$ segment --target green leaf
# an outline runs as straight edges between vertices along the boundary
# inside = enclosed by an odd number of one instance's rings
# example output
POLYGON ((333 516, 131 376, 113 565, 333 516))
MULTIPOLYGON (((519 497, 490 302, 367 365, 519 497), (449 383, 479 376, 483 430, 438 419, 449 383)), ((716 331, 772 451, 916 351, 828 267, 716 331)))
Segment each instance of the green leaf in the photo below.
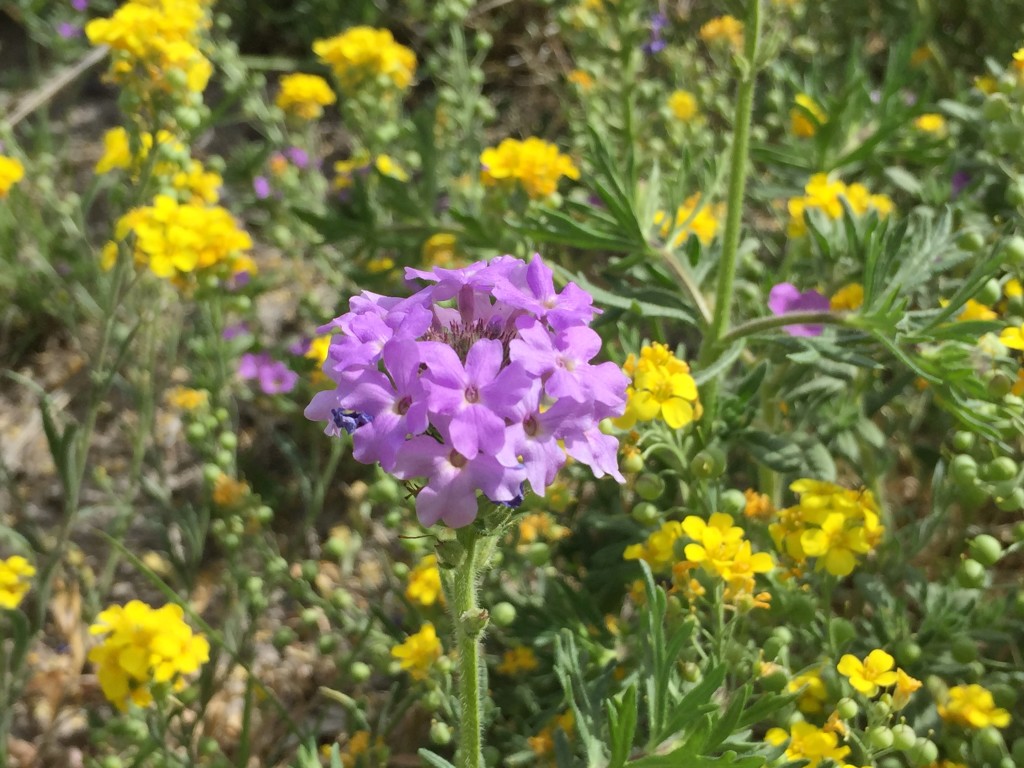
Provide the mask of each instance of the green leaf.
POLYGON ((745 448, 755 460, 773 470, 781 473, 795 472, 804 466, 802 451, 797 444, 778 435, 771 434, 757 430, 747 430, 739 436, 737 444, 745 448))
POLYGON ((722 352, 712 364, 706 368, 695 370, 693 374, 694 380, 698 386, 702 386, 709 381, 718 377, 729 369, 742 353, 745 346, 745 340, 741 339, 738 342, 732 345, 722 352))
POLYGON ((423 759, 425 763, 433 768, 456 768, 453 764, 428 749, 422 748, 418 750, 419 756, 423 759))
POLYGON ((728 706, 721 717, 714 726, 708 737, 708 744, 712 749, 730 737, 736 729, 748 699, 752 691, 751 686, 748 684, 743 686, 732 696, 728 706))
POLYGON ((625 764, 631 751, 636 729, 638 714, 637 691, 636 684, 634 683, 627 688, 619 702, 611 701, 606 702, 610 727, 611 757, 607 768, 622 768, 625 764))
POLYGON ((884 174, 893 185, 913 196, 919 198, 922 194, 923 190, 923 186, 919 179, 905 169, 897 166, 893 166, 885 169, 884 174))
POLYGON ((726 665, 719 665, 708 672, 703 679, 674 704, 672 713, 667 720, 663 731, 658 734, 658 742, 672 735, 681 732, 701 717, 718 709, 718 705, 712 702, 712 697, 724 681, 726 673, 726 665))
POLYGON ((821 442, 815 441, 803 450, 803 455, 807 476, 834 483, 837 473, 836 465, 828 449, 821 442))

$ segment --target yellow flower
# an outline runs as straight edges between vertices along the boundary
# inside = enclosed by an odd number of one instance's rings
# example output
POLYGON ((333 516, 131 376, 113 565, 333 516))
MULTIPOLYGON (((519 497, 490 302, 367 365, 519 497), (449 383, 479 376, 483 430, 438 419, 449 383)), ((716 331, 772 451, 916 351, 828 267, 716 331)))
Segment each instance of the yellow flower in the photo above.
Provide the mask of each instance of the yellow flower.
POLYGON ((875 649, 862 661, 850 654, 843 655, 837 667, 838 671, 849 679, 850 684, 854 689, 867 696, 872 697, 877 693, 880 687, 887 687, 896 683, 898 678, 897 673, 893 671, 894 660, 891 655, 880 649, 875 649))
POLYGON ((574 69, 567 75, 567 80, 578 87, 585 92, 589 90, 594 86, 595 82, 592 76, 584 70, 578 69, 574 69))
POLYGON ((827 121, 827 115, 819 104, 808 95, 804 93, 800 93, 795 96, 794 101, 796 105, 790 112, 791 129, 796 136, 803 138, 809 138, 815 135, 819 126, 824 125, 827 121))
POLYGON ((858 283, 850 283, 837 290, 830 300, 830 308, 834 311, 854 311, 863 305, 864 295, 864 289, 862 284, 858 283))
POLYGON ((181 690, 185 684, 183 677, 195 673, 209 658, 209 644, 203 636, 195 635, 184 619, 184 613, 180 606, 171 604, 155 609, 135 599, 124 606, 115 605, 101 612, 90 629, 91 635, 102 636, 101 642, 89 652, 88 658, 95 665, 101 688, 109 701, 123 712, 130 701, 143 708, 153 701, 151 685, 168 683, 176 690, 181 690))
POLYGON ((677 232, 671 241, 674 246, 679 246, 685 243, 691 234, 695 235, 704 246, 709 245, 717 234, 721 213, 720 206, 701 205, 701 193, 694 193, 679 207, 673 220, 663 211, 656 211, 653 224, 660 227, 660 236, 667 239, 673 231, 677 232))
POLYGON ((897 677, 893 694, 893 708, 898 711, 905 707, 908 702, 911 695, 913 693, 922 687, 922 682, 908 675, 903 669, 897 668, 896 673, 897 677))
POLYGON ((406 171, 395 161, 389 155, 381 154, 375 160, 375 166, 378 172, 387 177, 403 182, 409 181, 409 177, 406 171))
POLYGON ((932 52, 925 44, 915 49, 910 56, 910 65, 913 67, 918 67, 932 59, 932 52))
POLYGON ((550 542, 564 538, 570 534, 570 529, 556 523, 555 519, 549 514, 545 512, 538 512, 525 515, 518 522, 519 534, 519 544, 531 544, 543 539, 550 542))
POLYGON ((776 747, 789 740, 785 755, 790 760, 808 760, 807 768, 817 768, 821 761, 828 759, 840 762, 851 750, 846 746, 839 747, 839 738, 837 734, 821 729, 807 722, 801 721, 794 723, 790 733, 781 728, 772 728, 765 734, 765 740, 776 747))
POLYGON ((336 103, 336 96, 325 79, 316 75, 297 73, 281 77, 279 91, 275 103, 283 111, 305 120, 312 120, 318 118, 323 114, 323 107, 336 103))
POLYGON ((29 590, 31 578, 35 575, 36 569, 23 556, 12 556, 0 561, 0 608, 11 610, 17 608, 29 590))
POLYGON ((742 48, 744 40, 744 26, 742 22, 730 15, 723 15, 710 20, 701 27, 699 33, 701 40, 708 44, 727 43, 734 51, 742 48))
POLYGON ((249 494, 249 487, 246 482, 233 479, 226 474, 221 473, 214 482, 214 487, 212 493, 212 498, 216 506, 223 508, 231 508, 236 506, 249 494))
POLYGON ((332 339, 331 334, 314 338, 310 343, 309 347, 304 354, 305 358, 313 360, 317 367, 321 366, 326 361, 332 339))
POLYGON ((945 134, 946 130, 946 121, 942 115, 935 113, 927 113, 917 117, 913 123, 915 128, 922 132, 940 136, 945 134))
POLYGON ((625 549, 623 557, 627 560, 643 559, 648 563, 652 570, 656 572, 664 570, 676 560, 675 549, 676 542, 682 537, 683 533, 682 527, 678 521, 666 521, 659 530, 652 532, 644 543, 631 545, 625 549))
POLYGON ((804 220, 804 211, 817 210, 825 214, 829 219, 836 220, 842 217, 844 199, 855 215, 861 216, 873 209, 881 219, 887 217, 893 209, 893 203, 886 195, 872 194, 861 184, 852 184, 848 186, 841 181, 830 178, 827 174, 819 173, 811 176, 805 188, 805 196, 792 198, 787 203, 790 220, 788 227, 789 237, 799 237, 806 234, 806 224, 804 220))
POLYGON ((532 200, 544 198, 556 193, 559 179, 564 176, 571 179, 580 179, 579 171, 569 156, 561 154, 555 145, 535 137, 530 137, 522 141, 510 138, 502 141, 498 146, 485 149, 480 156, 482 168, 480 177, 485 186, 492 187, 501 184, 520 184, 532 200))
POLYGON ((116 226, 116 237, 120 240, 134 232, 134 257, 137 264, 148 266, 157 277, 173 278, 220 264, 231 264, 239 252, 253 247, 250 236, 238 227, 230 213, 222 207, 206 207, 188 203, 182 204, 167 195, 157 195, 152 206, 133 209, 120 218, 116 226))
POLYGON ((1000 333, 999 340, 1002 344, 1011 349, 1020 350, 1024 350, 1024 323, 1019 327, 1010 326, 1006 328, 1000 333))
POLYGON ((400 661, 401 668, 407 671, 415 680, 425 680, 429 675, 430 668, 442 655, 442 646, 432 623, 426 621, 417 633, 411 635, 402 643, 395 646, 391 649, 391 655, 400 661))
POLYGON ((517 646, 504 652, 502 661, 496 668, 499 673, 510 676, 518 675, 519 673, 532 671, 538 668, 539 664, 533 649, 523 646, 517 646))
POLYGON ((411 85, 416 69, 416 56, 412 50, 396 42, 390 30, 357 25, 332 38, 318 40, 313 43, 313 51, 320 59, 331 67, 343 93, 352 96, 363 86, 379 79, 387 81, 401 92, 411 85))
POLYGON ((408 574, 408 583, 405 594, 408 599, 423 606, 431 606, 439 601, 443 602, 444 598, 442 590, 441 578, 436 555, 431 554, 424 557, 408 574))
POLYGON ((354 156, 347 160, 335 162, 334 167, 335 177, 333 186, 337 190, 344 190, 352 186, 354 182, 355 175, 368 169, 371 164, 371 158, 366 154, 361 153, 354 156))
POLYGON ((963 321, 983 320, 984 321, 997 319, 998 314, 989 307, 973 299, 969 299, 956 319, 963 321))
POLYGON ((824 705, 828 698, 826 687, 820 670, 813 670, 796 675, 787 685, 787 692, 798 693, 797 705, 801 712, 809 714, 818 713, 824 711, 824 705))
POLYGON ((627 405, 623 416, 614 420, 615 425, 624 429, 630 428, 638 421, 649 421, 659 417, 664 419, 669 426, 675 429, 684 426, 702 415, 697 389, 688 365, 674 356, 664 344, 655 343, 642 349, 639 363, 632 357, 628 360, 623 370, 634 379, 627 391, 627 405))
POLYGON ((841 577, 849 575, 856 566, 856 555, 867 553, 871 548, 866 539, 863 527, 858 525, 848 526, 846 515, 837 512, 828 515, 820 524, 819 528, 804 531, 801 536, 801 547, 807 556, 819 558, 817 569, 823 568, 833 575, 841 577))
POLYGON ((969 728, 979 729, 988 727, 1005 728, 1010 724, 1010 713, 1004 709, 996 707, 992 692, 977 684, 955 686, 949 690, 949 700, 937 707, 939 716, 947 722, 969 728))
POLYGON ((690 122, 696 118, 698 114, 698 105, 695 95, 689 91, 685 90, 675 90, 670 96, 668 102, 669 108, 676 119, 682 122, 690 122))
POLYGON ((354 768, 359 757, 369 751, 371 743, 369 731, 363 730, 357 730, 351 734, 345 747, 341 752, 340 756, 341 762, 344 768, 354 768))
POLYGON ((16 158, 0 155, 0 199, 5 198, 8 194, 11 187, 23 179, 24 175, 24 168, 21 162, 16 158))
POLYGON ((441 232, 433 235, 426 240, 422 246, 421 253, 425 263, 429 266, 454 267, 455 263, 457 239, 454 234, 441 232))
POLYGON ((200 390, 179 386, 168 390, 165 396, 166 401, 170 406, 181 410, 190 411, 194 411, 201 407, 206 405, 208 401, 208 392, 204 390, 200 390))

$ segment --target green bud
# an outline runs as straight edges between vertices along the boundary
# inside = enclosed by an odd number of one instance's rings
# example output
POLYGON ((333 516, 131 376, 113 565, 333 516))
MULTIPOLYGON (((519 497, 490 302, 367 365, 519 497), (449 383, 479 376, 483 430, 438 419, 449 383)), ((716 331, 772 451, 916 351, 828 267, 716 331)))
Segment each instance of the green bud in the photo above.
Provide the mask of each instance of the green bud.
POLYGON ((660 518, 660 514, 657 506, 650 502, 645 501, 635 505, 631 511, 631 517, 638 523, 645 526, 650 526, 656 524, 660 518))
POLYGON ((702 673, 699 666, 695 663, 691 662, 686 662, 682 664, 681 670, 682 678, 688 682, 697 683, 702 679, 702 673))
POLYGON ((235 551, 240 547, 241 541, 240 536, 235 533, 226 533, 222 539, 222 544, 227 551, 235 551))
POLYGON ((1001 557, 1003 553, 1001 544, 996 538, 988 534, 980 534, 973 539, 969 546, 969 550, 972 557, 983 565, 988 566, 994 565, 1001 557))
POLYGON ((433 719, 429 733, 432 743, 442 746, 449 744, 452 739, 452 730, 447 724, 433 719))
POLYGON ((99 763, 100 768, 123 768, 123 762, 120 757, 111 755, 103 758, 99 763))
POLYGON ((917 739, 917 735, 912 727, 904 723, 893 726, 892 731, 894 748, 900 751, 905 751, 909 750, 915 746, 917 739))
POLYGON ((642 499, 649 501, 653 501, 659 498, 665 492, 665 482, 659 475, 652 473, 644 473, 637 478, 634 487, 637 494, 642 499))
POLYGON ((349 591, 339 587, 335 589, 331 592, 330 601, 332 605, 339 609, 344 610, 350 608, 354 603, 354 599, 349 591))
POLYGON ((719 506, 721 511, 727 514, 735 516, 743 512, 746 506, 746 497, 744 493, 737 489, 728 489, 721 494, 719 498, 719 506))
POLYGON ((851 720, 857 717, 859 713, 859 706, 852 698, 844 697, 837 702, 836 711, 841 719, 846 720, 851 720))
POLYGON ((232 432, 225 432, 220 434, 218 439, 221 446, 223 448, 230 451, 234 451, 237 447, 238 440, 236 434, 232 432))
POLYGON ((209 736, 204 736, 199 739, 198 746, 199 755, 206 757, 212 757, 220 752, 220 746, 216 739, 209 736))
POLYGON ((508 602, 503 601, 496 604, 490 609, 490 616, 495 625, 502 627, 510 626, 516 620, 516 610, 515 606, 508 602))
POLYGON ((215 464, 205 464, 203 467, 203 476, 208 485, 213 485, 220 476, 221 476, 222 472, 221 468, 215 464))
POLYGON ((1024 265, 1024 238, 1018 235, 1014 235, 1006 240, 1003 245, 1002 253, 1002 257, 1007 264, 1011 266, 1019 266, 1024 265))
POLYGON ((978 655, 977 645, 968 637, 961 636, 954 639, 951 648, 951 653, 955 661, 962 664, 966 664, 976 659, 978 655))
POLYGON ((894 738, 893 731, 888 727, 879 725, 871 727, 866 731, 865 735, 867 743, 876 749, 887 749, 893 746, 894 738))
POLYGON ((324 545, 324 553, 328 556, 334 559, 339 560, 347 555, 350 550, 350 541, 340 536, 331 536, 324 545))
POLYGON ((258 522, 265 525, 272 522, 274 514, 272 509, 268 506, 262 505, 257 508, 254 514, 255 517, 258 522))
POLYGON ((301 563, 301 575, 304 580, 311 582, 318 576, 320 571, 318 563, 316 561, 307 559, 301 563))
POLYGON ((1005 748, 1005 744, 1001 734, 995 727, 989 726, 978 731, 975 738, 980 749, 982 756, 989 762, 996 762, 1001 758, 1005 748))
POLYGON ((476 609, 476 610, 464 612, 459 618, 459 622, 464 633, 470 637, 477 637, 483 632, 489 622, 489 614, 487 610, 483 609, 476 609))
POLYGON ((961 562, 956 575, 958 583, 963 587, 969 589, 979 589, 985 585, 986 571, 983 565, 978 561, 968 558, 961 562))
POLYGON ((988 379, 986 385, 986 389, 989 396, 996 400, 1000 400, 1010 393, 1013 386, 1014 382, 1007 374, 1001 371, 995 371, 988 379))
POLYGON ((969 485, 974 483, 978 476, 978 467, 974 458, 967 454, 958 454, 952 460, 950 464, 950 471, 952 476, 959 485, 969 485))
POLYGON ((1019 694, 1017 689, 1005 683, 995 683, 988 686, 989 689, 993 696, 993 700, 997 707, 1012 710, 1015 706, 1019 698, 1019 694))
POLYGON ((1001 287, 998 280, 994 278, 990 278, 982 287, 976 295, 975 300, 987 306, 994 304, 1001 298, 1002 292, 1001 287))
POLYGON ((722 475, 726 467, 725 455, 719 448, 708 448, 697 453, 691 461, 690 466, 690 470, 696 477, 704 479, 712 479, 722 475))
POLYGON ((317 641, 318 650, 320 654, 325 655, 332 653, 337 646, 338 642, 337 636, 330 634, 324 634, 319 637, 317 641))
POLYGON ((438 689, 433 688, 420 698, 422 707, 428 712, 436 712, 443 705, 443 694, 438 689))
POLYGON ((913 748, 909 751, 908 756, 916 768, 921 768, 936 762, 938 758, 938 748, 936 744, 929 739, 920 736, 915 742, 913 748))
POLYGON ((1024 509, 1024 488, 1016 488, 1010 494, 999 496, 995 499, 995 504, 1000 511, 1011 512, 1024 509))
POLYGON ((207 435, 207 429, 202 423, 194 422, 189 424, 186 430, 186 435, 189 441, 194 442, 199 442, 205 439, 207 435))
POLYGON ((785 643, 778 636, 770 636, 765 642, 763 646, 764 658, 769 661, 775 661, 783 649, 787 647, 785 643))
POLYGON ((987 481, 994 482, 998 482, 1010 480, 1014 478, 1018 471, 1018 467, 1015 461, 1011 458, 1007 456, 1000 456, 982 466, 980 473, 981 478, 987 481))
POLYGON ((297 634, 289 627, 280 627, 274 634, 272 640, 274 646, 279 650, 284 648, 293 643, 297 640, 297 634))
POLYGON ((551 553, 548 544, 541 542, 537 542, 528 546, 525 553, 528 561, 535 566, 541 566, 550 562, 551 553))
POLYGON ((840 617, 833 618, 829 625, 829 632, 832 642, 836 648, 842 648, 858 636, 857 628, 849 620, 840 617))
POLYGON ((981 249, 984 245, 985 241, 983 236, 976 231, 968 231, 960 234, 957 239, 957 245, 962 249, 971 252, 975 252, 981 249))
POLYGON ((1024 766, 1024 737, 1016 739, 1013 743, 1011 750, 1011 755, 1017 765, 1024 766))
POLYGON ((232 468, 234 461, 234 453, 231 451, 222 449, 217 451, 215 458, 218 465, 226 470, 232 468))
POLYGON ((628 474, 635 474, 641 472, 644 468, 644 460, 640 453, 635 451, 627 454, 622 461, 622 470, 628 474))
POLYGON ((789 676, 782 669, 778 669, 768 674, 759 678, 760 685, 767 691, 773 693, 778 693, 783 691, 789 681, 789 676))
POLYGON ((917 643, 910 639, 906 639, 899 642, 894 649, 894 654, 899 664, 903 666, 909 666, 917 662, 920 658, 922 654, 922 649, 917 643))
POLYGON ((955 450, 962 453, 969 451, 975 445, 976 437, 972 432, 960 430, 955 433, 952 440, 952 444, 955 450))
POLYGON ((308 627, 313 627, 317 625, 321 617, 321 613, 317 608, 309 607, 302 610, 300 614, 300 619, 303 624, 308 627))
POLYGON ((367 664, 360 661, 356 661, 351 664, 348 670, 349 676, 354 682, 359 683, 367 681, 371 677, 372 671, 371 667, 367 664))

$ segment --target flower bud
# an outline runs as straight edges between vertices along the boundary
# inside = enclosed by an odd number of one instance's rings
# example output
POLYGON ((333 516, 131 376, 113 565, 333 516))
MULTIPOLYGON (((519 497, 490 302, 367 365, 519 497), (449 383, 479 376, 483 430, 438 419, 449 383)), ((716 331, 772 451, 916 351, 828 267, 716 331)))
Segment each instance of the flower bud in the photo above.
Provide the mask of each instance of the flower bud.
POLYGON ((920 736, 915 742, 913 748, 909 751, 908 756, 916 768, 930 765, 936 762, 938 758, 938 749, 936 744, 929 739, 920 736))
POLYGON ((638 496, 646 501, 653 501, 659 498, 665 492, 665 482, 659 475, 652 473, 644 473, 637 478, 634 488, 638 496))
POLYGON ((973 559, 968 558, 963 561, 957 571, 957 582, 963 587, 969 589, 979 589, 985 585, 986 572, 984 566, 979 562, 973 559))
POLYGON ((657 506, 649 502, 642 502, 635 505, 631 511, 631 517, 638 523, 642 525, 648 526, 656 524, 660 518, 660 514, 657 506))
POLYGON ((491 608, 490 613, 491 619, 497 627, 506 627, 512 624, 516 618, 516 610, 515 606, 508 602, 503 601, 496 604, 491 608))
POLYGON ((969 545, 969 549, 971 556, 985 566, 992 566, 1000 559, 1003 553, 1001 544, 996 538, 988 534, 980 534, 973 539, 969 545))
POLYGON ((371 667, 367 664, 360 661, 356 661, 351 664, 348 670, 349 676, 354 682, 359 683, 364 682, 369 679, 372 673, 371 667))
POLYGON ((836 711, 841 719, 846 720, 851 720, 858 716, 859 710, 859 706, 852 698, 844 697, 837 702, 836 711))
POLYGON ((746 497, 743 492, 737 489, 730 489, 723 492, 719 498, 719 505, 720 511, 730 515, 737 515, 743 512, 746 506, 746 497))
POLYGON ((893 726, 891 730, 893 737, 893 747, 900 751, 906 751, 914 747, 917 739, 917 735, 912 727, 904 723, 893 726))
POLYGON ((452 732, 450 727, 446 724, 437 720, 433 720, 431 725, 429 734, 432 742, 437 745, 442 746, 449 744, 452 739, 452 732))
POLYGON ((893 731, 888 727, 879 725, 871 727, 866 731, 865 736, 867 743, 876 749, 888 749, 893 745, 894 739, 893 731))

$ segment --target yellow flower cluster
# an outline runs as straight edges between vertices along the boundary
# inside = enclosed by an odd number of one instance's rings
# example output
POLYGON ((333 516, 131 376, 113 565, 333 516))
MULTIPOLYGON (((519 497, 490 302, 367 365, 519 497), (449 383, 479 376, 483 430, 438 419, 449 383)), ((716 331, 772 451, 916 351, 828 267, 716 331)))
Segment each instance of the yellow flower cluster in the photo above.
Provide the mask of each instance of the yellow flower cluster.
POLYGON ((330 66, 344 94, 351 96, 367 82, 383 79, 399 90, 404 91, 411 85, 416 69, 416 56, 412 50, 396 42, 390 30, 357 25, 334 37, 314 41, 313 52, 325 63, 330 66))
POLYGON ((942 115, 935 113, 927 113, 919 116, 913 121, 913 125, 918 131, 938 136, 943 136, 946 132, 946 121, 942 115))
POLYGON ((405 594, 408 599, 423 606, 431 606, 444 599, 442 589, 441 578, 436 555, 431 554, 424 557, 408 574, 408 582, 405 594))
POLYGON ((855 491, 827 482, 810 479, 800 479, 791 484, 789 488, 800 496, 798 504, 779 512, 779 520, 768 527, 777 548, 801 565, 810 557, 817 558, 816 570, 823 569, 835 576, 848 576, 857 564, 857 557, 872 551, 881 539, 884 529, 880 522, 880 511, 870 490, 855 491))
POLYGON ((186 147, 167 130, 159 130, 155 137, 150 132, 142 132, 138 138, 138 146, 133 153, 129 132, 123 127, 116 127, 107 131, 104 137, 104 153, 95 166, 96 174, 105 174, 117 170, 127 170, 134 179, 138 177, 155 146, 158 157, 150 170, 154 177, 163 181, 168 193, 173 192, 182 202, 214 204, 219 200, 219 191, 223 184, 223 179, 218 173, 207 170, 201 162, 191 158, 186 147))
POLYGON ((559 179, 564 176, 574 180, 580 177, 579 171, 569 156, 561 154, 555 145, 535 137, 530 137, 522 141, 509 138, 502 141, 498 146, 485 149, 480 156, 481 169, 481 180, 486 186, 519 183, 531 199, 545 198, 555 193, 559 179))
POLYGON ((279 84, 280 88, 276 100, 276 105, 285 112, 296 116, 304 120, 311 120, 321 117, 324 107, 336 103, 336 96, 325 79, 316 75, 297 73, 282 77, 279 84))
POLYGON ((795 96, 794 101, 796 106, 790 110, 791 131, 798 137, 807 138, 813 137, 817 132, 819 126, 824 125, 827 121, 827 115, 819 104, 807 94, 801 92, 795 96))
POLYGON ((830 299, 830 308, 834 311, 855 311, 863 305, 864 297, 864 289, 862 284, 858 283, 850 283, 840 288, 830 299))
POLYGON ((660 228, 660 236, 666 239, 675 232, 672 242, 673 247, 683 245, 693 233, 705 247, 712 242, 718 231, 720 219, 724 210, 722 205, 701 205, 702 193, 695 193, 689 197, 678 207, 674 219, 663 211, 656 211, 653 223, 660 228))
POLYGON ((120 710, 125 710, 130 701, 141 707, 148 706, 153 700, 151 685, 169 684, 177 691, 185 686, 184 677, 198 671, 209 658, 209 643, 202 635, 195 635, 184 619, 184 614, 180 606, 172 604, 155 609, 136 599, 124 606, 115 605, 101 612, 90 630, 91 635, 102 636, 101 642, 89 652, 88 658, 96 667, 101 688, 106 697, 120 710))
POLYGON ((699 110, 696 97, 692 92, 685 90, 676 90, 670 96, 668 100, 668 105, 671 112, 676 119, 684 123, 693 121, 698 115, 699 110))
POLYGON ((898 711, 904 708, 909 701, 911 694, 922 687, 922 682, 912 677, 902 669, 895 667, 895 659, 882 649, 874 649, 862 660, 851 654, 846 654, 842 656, 837 666, 839 673, 846 677, 853 688, 860 693, 868 697, 876 696, 880 689, 894 686, 891 705, 894 710, 898 711))
POLYGON ((696 516, 688 516, 681 523, 683 531, 694 542, 685 546, 684 553, 688 561, 698 564, 707 571, 717 576, 730 585, 733 590, 749 592, 753 589, 755 574, 770 572, 775 565, 769 553, 752 553, 750 542, 744 539, 743 529, 733 525, 733 517, 724 513, 713 513, 707 522, 696 516))
POLYGON ((24 168, 21 162, 16 158, 0 155, 0 199, 4 198, 8 195, 10 188, 23 179, 24 175, 24 168))
POLYGON ((207 405, 209 400, 209 393, 205 390, 177 386, 165 392, 165 400, 168 405, 174 408, 185 411, 195 411, 207 405))
POLYGON ((742 47, 744 42, 744 26, 742 22, 730 15, 724 15, 710 20, 701 27, 699 33, 701 40, 710 45, 725 43, 738 52, 742 47))
POLYGON ((790 732, 780 728, 772 728, 765 734, 765 739, 768 743, 777 746, 789 741, 785 755, 790 761, 807 760, 806 768, 816 768, 824 760, 833 760, 838 763, 851 751, 849 746, 839 746, 839 737, 835 732, 818 727, 807 722, 800 721, 793 724, 790 732))
POLYGON ((809 714, 819 713, 823 711, 825 703, 828 699, 827 689, 820 669, 812 669, 812 670, 799 674, 792 678, 787 685, 787 692, 798 694, 797 706, 800 711, 809 714))
POLYGON ((35 575, 36 571, 26 558, 19 556, 12 556, 0 561, 0 609, 16 609, 29 590, 31 578, 35 575))
MULTIPOLYGON (((158 195, 152 205, 134 209, 121 217, 116 226, 116 239, 122 240, 134 233, 134 258, 137 265, 148 266, 155 275, 164 278, 180 278, 197 270, 226 265, 232 273, 242 268, 251 272, 252 264, 242 253, 253 246, 250 236, 238 227, 230 213, 222 207, 209 207, 179 203, 167 195, 158 195)), ((108 250, 107 261, 111 258, 108 250)))
POLYGON ((977 684, 955 686, 949 690, 949 700, 944 704, 937 705, 938 713, 943 720, 966 728, 982 729, 987 727, 1006 728, 1010 722, 1010 713, 1005 709, 996 707, 992 692, 977 684))
POLYGON ((639 360, 631 353, 622 369, 633 381, 627 389, 627 404, 623 416, 614 420, 615 426, 625 429, 630 428, 639 421, 650 421, 661 417, 671 429, 678 429, 701 417, 703 410, 698 399, 697 387, 687 363, 675 357, 665 344, 655 343, 641 349, 639 360))
POLYGON ((496 669, 501 675, 514 676, 524 672, 532 671, 538 668, 539 664, 533 649, 523 646, 517 646, 504 652, 502 660, 496 669))
POLYGON ((130 0, 117 9, 111 17, 94 19, 85 26, 86 35, 93 45, 108 45, 112 52, 111 79, 118 84, 146 92, 151 88, 158 92, 173 92, 183 87, 193 93, 202 93, 212 72, 212 64, 199 49, 201 32, 209 25, 206 3, 201 0, 130 0))
POLYGON ((442 655, 442 646, 432 622, 425 622, 417 633, 412 634, 402 643, 395 646, 391 649, 391 655, 399 660, 401 668, 409 672, 414 679, 425 680, 429 675, 430 668, 442 655))
POLYGON ((838 220, 843 216, 843 199, 847 203, 855 215, 861 216, 873 209, 882 219, 889 215, 893 209, 893 201, 885 194, 871 194, 866 187, 858 183, 848 185, 823 173, 812 175, 805 188, 805 196, 790 199, 787 206, 790 217, 788 233, 792 238, 806 235, 807 227, 803 217, 806 210, 821 210, 829 219, 838 220))
POLYGON ((561 730, 566 737, 572 737, 575 730, 575 719, 571 709, 553 718, 536 736, 528 738, 528 744, 532 752, 539 757, 546 757, 554 754, 555 746, 554 736, 556 730, 561 730))

